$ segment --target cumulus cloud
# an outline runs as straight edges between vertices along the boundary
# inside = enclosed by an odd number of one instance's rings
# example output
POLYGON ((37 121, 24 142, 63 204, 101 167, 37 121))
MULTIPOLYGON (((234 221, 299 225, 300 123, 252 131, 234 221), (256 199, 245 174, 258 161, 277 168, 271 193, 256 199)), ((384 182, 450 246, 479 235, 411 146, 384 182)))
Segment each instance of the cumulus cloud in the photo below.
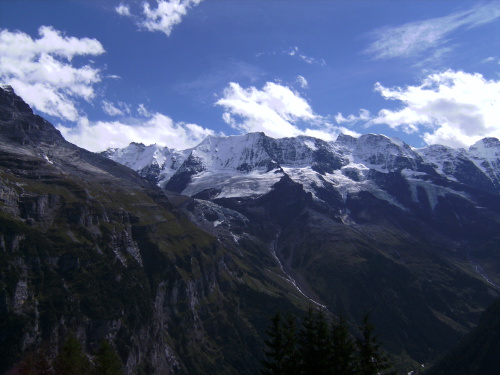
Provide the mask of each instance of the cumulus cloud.
POLYGON ((89 65, 77 66, 72 61, 75 56, 99 55, 105 52, 100 42, 94 39, 69 37, 50 26, 41 26, 39 30, 39 39, 33 39, 28 34, 18 31, 11 32, 5 29, 0 31, 0 79, 2 83, 11 85, 17 93, 29 104, 36 109, 49 115, 72 121, 77 120, 78 112, 76 104, 77 99, 91 100, 95 96, 93 85, 101 80, 100 70, 89 65))
POLYGON ((369 124, 386 124, 393 128, 409 132, 424 131, 423 139, 428 144, 442 144, 454 147, 466 147, 485 137, 495 137, 500 138, 500 81, 488 80, 478 73, 471 74, 461 71, 449 70, 443 73, 433 74, 425 78, 420 86, 414 86, 387 88, 377 82, 375 88, 385 99, 398 101, 402 103, 402 107, 395 110, 383 109, 374 117, 370 119, 369 124))
POLYGON ((183 149, 195 146, 209 135, 214 135, 213 131, 195 124, 185 123, 176 123, 170 118, 160 113, 154 113, 147 121, 141 122, 137 121, 133 124, 128 124, 118 121, 107 122, 103 121, 92 122, 85 118, 81 118, 75 127, 70 128, 60 125, 57 128, 67 140, 81 147, 91 151, 97 152, 105 150, 110 147, 115 148, 121 148, 126 146, 133 142, 141 142, 148 145, 153 143, 178 149, 183 149))
POLYGON ((157 0, 157 4, 156 8, 151 6, 149 2, 145 1, 142 5, 142 14, 138 15, 132 14, 129 6, 121 4, 114 9, 119 15, 130 17, 135 19, 138 26, 143 29, 154 32, 161 32, 168 36, 170 35, 174 27, 180 23, 181 23, 182 19, 192 7, 197 6, 203 0, 157 0))
POLYGON ((272 137, 298 136, 301 132, 293 123, 299 120, 313 120, 317 117, 313 112, 307 101, 302 98, 288 87, 268 82, 261 91, 254 87, 246 89, 242 88, 239 84, 233 82, 224 90, 223 98, 217 101, 216 104, 225 108, 226 111, 223 116, 224 121, 232 127, 244 132, 261 131, 272 137))
POLYGON ((327 140, 333 140, 339 132, 349 132, 347 128, 340 128, 329 123, 322 117, 314 113, 308 102, 297 93, 293 91, 288 87, 271 82, 267 82, 261 90, 254 87, 244 88, 233 82, 224 90, 223 97, 215 103, 225 109, 223 116, 224 121, 232 127, 244 133, 249 132, 263 132, 269 136, 277 138, 307 135, 327 140))
POLYGON ((424 20, 405 24, 395 27, 388 27, 376 30, 371 35, 374 40, 365 52, 373 55, 377 59, 386 59, 400 57, 405 58, 420 55, 424 52, 433 54, 437 56, 449 51, 449 47, 443 49, 443 45, 448 41, 450 34, 460 29, 471 29, 500 19, 500 3, 493 1, 489 3, 477 5, 467 10, 453 13, 447 16, 424 20))

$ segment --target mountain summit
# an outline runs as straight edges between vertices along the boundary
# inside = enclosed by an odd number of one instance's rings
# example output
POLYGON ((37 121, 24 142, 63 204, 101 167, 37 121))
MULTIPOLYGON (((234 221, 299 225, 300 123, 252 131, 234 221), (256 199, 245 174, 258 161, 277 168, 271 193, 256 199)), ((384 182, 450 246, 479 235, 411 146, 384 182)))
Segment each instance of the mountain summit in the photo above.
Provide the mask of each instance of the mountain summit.
MULTIPOLYGON (((133 169, 165 189, 192 196, 209 189, 218 190, 216 197, 257 196, 267 193, 278 180, 286 175, 319 198, 315 191, 324 186, 334 187, 336 191, 365 190, 375 192, 380 188, 376 182, 378 173, 388 176, 393 172, 406 180, 413 192, 413 201, 418 202, 415 192, 418 186, 425 190, 428 200, 435 202, 438 195, 449 194, 462 195, 463 188, 473 188, 496 195, 500 193, 500 142, 494 138, 485 138, 468 149, 455 150, 445 146, 435 145, 419 149, 415 149, 399 140, 382 135, 368 134, 356 138, 341 134, 335 142, 327 142, 310 137, 301 136, 293 138, 272 139, 260 132, 238 136, 220 137, 210 136, 193 149, 175 150, 155 145, 147 146, 134 143, 124 149, 108 149, 103 155, 133 169), (447 181, 444 186, 436 181, 447 181)), ((387 201, 397 202, 398 196, 386 197, 387 201)))

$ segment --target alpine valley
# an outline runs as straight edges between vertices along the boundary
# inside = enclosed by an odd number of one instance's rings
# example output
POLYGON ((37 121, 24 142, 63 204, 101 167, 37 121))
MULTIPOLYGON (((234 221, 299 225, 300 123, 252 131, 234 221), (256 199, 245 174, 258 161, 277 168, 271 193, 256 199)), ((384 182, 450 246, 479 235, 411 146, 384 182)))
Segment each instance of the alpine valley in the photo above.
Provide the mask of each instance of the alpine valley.
POLYGON ((0 353, 0 373, 18 363, 25 354, 41 346, 58 349, 68 332, 74 332, 90 355, 103 338, 110 340, 122 359, 127 374, 258 374, 265 331, 274 313, 288 311, 299 316, 312 305, 334 315, 342 314, 354 328, 368 312, 384 345, 399 368, 411 369, 434 361, 477 325, 482 312, 500 295, 500 140, 486 137, 466 150, 434 145, 417 150, 399 140, 371 133, 357 138, 341 134, 333 143, 309 137, 274 139, 260 133, 223 137, 209 137, 192 149, 183 150, 133 143, 127 147, 94 154, 67 142, 51 124, 37 115, 8 87, 0 90, 0 353))

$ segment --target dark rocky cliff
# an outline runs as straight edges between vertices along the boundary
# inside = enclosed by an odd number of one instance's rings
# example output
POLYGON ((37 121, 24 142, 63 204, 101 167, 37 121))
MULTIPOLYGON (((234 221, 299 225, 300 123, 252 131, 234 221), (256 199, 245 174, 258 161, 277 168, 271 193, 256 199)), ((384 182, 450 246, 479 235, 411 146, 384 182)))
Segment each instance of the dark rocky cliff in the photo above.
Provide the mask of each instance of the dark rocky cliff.
POLYGON ((223 246, 220 241, 195 227, 169 203, 163 192, 129 169, 101 156, 83 150, 65 141, 53 126, 33 112, 12 90, 0 89, 0 333, 0 373, 40 346, 49 347, 52 356, 70 331, 75 333, 89 354, 104 338, 110 340, 119 353, 128 374, 210 373, 229 374, 256 373, 260 354, 260 338, 271 312, 285 306, 293 310, 306 300, 279 277, 281 273, 270 254, 261 252, 258 267, 250 260, 259 247, 233 249, 223 246))

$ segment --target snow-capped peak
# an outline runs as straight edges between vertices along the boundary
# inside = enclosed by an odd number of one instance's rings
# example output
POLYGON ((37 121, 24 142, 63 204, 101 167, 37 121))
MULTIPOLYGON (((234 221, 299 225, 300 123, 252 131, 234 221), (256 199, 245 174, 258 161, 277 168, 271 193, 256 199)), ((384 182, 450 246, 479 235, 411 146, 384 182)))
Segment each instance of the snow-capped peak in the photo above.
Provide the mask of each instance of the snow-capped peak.
POLYGON ((473 157, 487 159, 491 160, 492 159, 500 159, 500 141, 496 138, 491 137, 485 138, 480 140, 474 144, 469 148, 469 152, 473 157))
POLYGON ((417 186, 427 192, 435 192, 432 207, 437 204, 437 195, 453 192, 446 187, 432 188, 432 182, 438 175, 455 183, 468 184, 487 191, 500 191, 499 141, 494 138, 488 138, 476 143, 468 150, 456 150, 445 146, 435 145, 420 149, 414 149, 399 139, 373 134, 363 135, 357 138, 341 134, 333 143, 306 136, 275 139, 267 136, 263 133, 250 133, 245 135, 223 136, 210 136, 193 148, 180 151, 154 145, 147 146, 135 143, 121 150, 115 149, 106 151, 105 155, 134 169, 160 186, 186 195, 218 197, 251 197, 265 195, 285 174, 317 199, 322 195, 316 192, 321 188, 336 189, 343 198, 351 192, 365 190, 395 205, 401 205, 375 179, 374 171, 378 172, 379 180, 390 173, 401 176, 412 188, 412 199, 418 199, 417 186))
POLYGON ((482 170, 491 180, 496 187, 500 189, 500 141, 496 138, 485 138, 477 142, 469 148, 469 154, 472 160, 478 168, 482 170))

